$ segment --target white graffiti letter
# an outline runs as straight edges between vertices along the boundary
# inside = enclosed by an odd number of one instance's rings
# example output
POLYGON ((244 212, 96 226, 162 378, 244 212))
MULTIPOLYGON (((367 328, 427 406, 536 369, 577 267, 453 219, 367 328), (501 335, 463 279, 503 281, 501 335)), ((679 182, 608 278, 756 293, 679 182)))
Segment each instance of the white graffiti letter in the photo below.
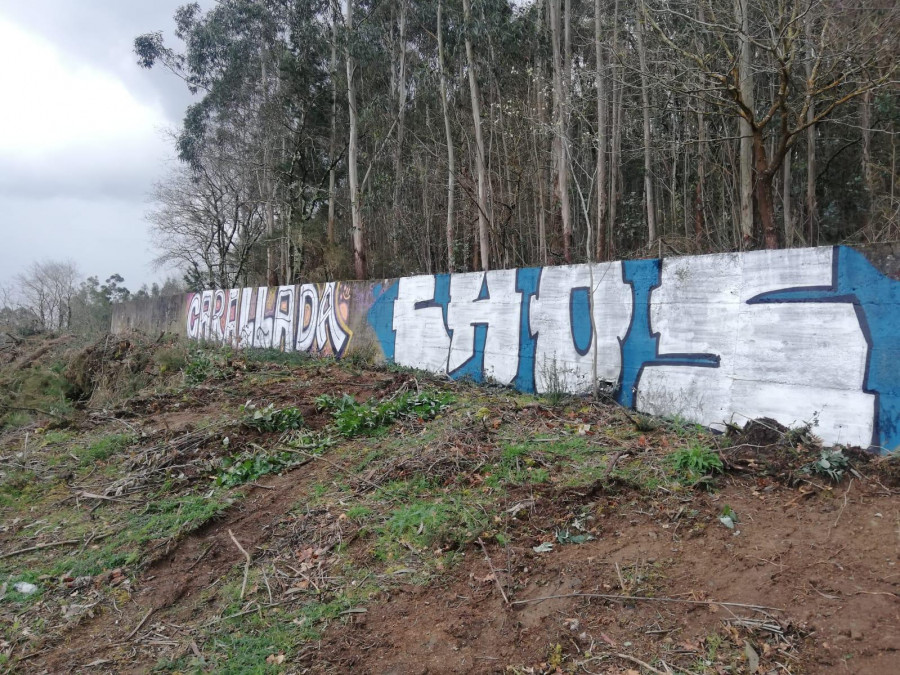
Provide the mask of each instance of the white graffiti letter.
POLYGON ((300 286, 298 301, 296 339, 296 351, 308 353, 314 346, 319 304, 317 290, 314 284, 304 284, 300 286))
POLYGON ((402 278, 398 281, 398 295, 394 303, 393 328, 396 334, 395 345, 395 362, 401 365, 418 368, 432 372, 446 372, 448 350, 450 345, 450 339, 445 328, 442 307, 434 303, 435 285, 435 276, 428 275, 402 278))
POLYGON ((583 393, 591 391, 595 382, 617 382, 620 373, 621 357, 619 341, 627 332, 632 312, 631 288, 622 281, 621 262, 594 265, 579 265, 542 268, 538 293, 532 298, 530 316, 531 331, 536 336, 535 369, 535 383, 538 393, 558 387, 570 393, 583 393))
POLYGON ((450 283, 450 301, 448 309, 447 323, 452 335, 447 369, 450 374, 481 355, 476 353, 476 326, 486 326, 486 337, 483 349, 483 376, 508 385, 515 377, 518 367, 521 302, 521 295, 515 290, 516 270, 500 270, 490 272, 452 275, 450 283))

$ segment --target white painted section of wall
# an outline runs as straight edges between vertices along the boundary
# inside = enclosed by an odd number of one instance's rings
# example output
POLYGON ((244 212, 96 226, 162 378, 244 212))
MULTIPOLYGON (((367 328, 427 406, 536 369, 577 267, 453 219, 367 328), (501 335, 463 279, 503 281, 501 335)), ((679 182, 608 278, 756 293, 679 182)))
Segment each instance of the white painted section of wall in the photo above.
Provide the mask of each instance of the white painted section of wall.
POLYGON ((574 393, 587 393, 592 391, 596 381, 617 382, 622 364, 619 338, 624 338, 631 320, 632 302, 630 286, 623 282, 621 262, 593 265, 577 265, 542 268, 538 293, 531 298, 530 315, 530 330, 536 337, 535 368, 535 383, 537 391, 543 393, 555 388, 574 393), (587 354, 579 354, 573 338, 571 308, 571 295, 574 288, 593 289, 590 293, 593 318, 593 333, 587 354))
POLYGON ((398 282, 398 295, 395 302, 392 327, 396 331, 395 350, 395 360, 398 364, 440 373, 446 372, 447 358, 450 347, 450 339, 445 329, 442 308, 438 306, 415 308, 416 303, 426 303, 433 299, 435 290, 435 276, 428 275, 402 278, 398 282))
POLYGON ((814 432, 831 441, 867 446, 871 438, 874 416, 874 396, 862 392, 867 345, 852 306, 845 303, 764 304, 748 305, 746 301, 762 292, 798 286, 828 286, 832 279, 832 249, 807 249, 788 251, 769 251, 663 260, 662 283, 651 299, 651 327, 660 333, 660 353, 707 352, 721 355, 720 368, 657 366, 646 368, 638 386, 637 408, 650 413, 677 414, 715 428, 727 421, 742 425, 749 419, 768 416, 788 426, 819 420, 814 432))

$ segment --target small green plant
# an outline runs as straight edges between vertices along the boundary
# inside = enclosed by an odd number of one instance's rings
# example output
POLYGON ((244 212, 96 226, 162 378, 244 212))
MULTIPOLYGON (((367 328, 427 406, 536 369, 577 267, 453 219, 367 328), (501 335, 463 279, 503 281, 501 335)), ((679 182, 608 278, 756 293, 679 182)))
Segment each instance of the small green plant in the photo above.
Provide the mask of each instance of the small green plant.
POLYGON ((332 410, 336 428, 341 435, 349 437, 361 434, 370 433, 390 424, 400 417, 416 417, 430 420, 453 401, 450 395, 437 392, 426 392, 416 393, 406 392, 397 396, 374 403, 357 403, 353 397, 346 394, 339 398, 327 395, 320 396, 316 399, 317 407, 321 410, 332 410))
POLYGON ((178 345, 158 349, 153 356, 153 360, 161 374, 166 373, 176 372, 185 368, 188 363, 187 354, 184 348, 178 345))
POLYGON ((264 475, 279 472, 303 459, 294 453, 286 451, 278 453, 247 453, 223 459, 223 470, 216 478, 216 484, 225 487, 231 487, 253 481, 264 475))
POLYGON ((190 352, 189 359, 183 368, 183 371, 186 383, 191 384, 198 384, 206 380, 213 369, 213 363, 207 351, 198 349, 190 352))
POLYGON ((724 469, 722 461, 718 454, 703 446, 695 443, 685 448, 679 449, 670 456, 674 468, 687 479, 694 479, 705 476, 721 473, 724 469))
POLYGON ((369 367, 375 364, 378 352, 374 344, 369 343, 361 346, 357 346, 350 350, 342 357, 342 361, 344 361, 351 366, 356 367, 369 367))
POLYGON ((644 432, 651 432, 657 430, 660 426, 658 421, 649 415, 639 414, 635 414, 631 419, 637 431, 644 432))
POLYGON ((850 467, 850 463, 848 457, 842 453, 841 449, 822 449, 819 459, 804 466, 801 470, 806 473, 827 478, 834 482, 840 482, 846 472, 850 467))
POLYGON ((240 408, 244 415, 242 422, 244 426, 261 431, 270 432, 280 432, 299 429, 304 425, 303 415, 297 407, 288 407, 278 410, 273 403, 261 408, 249 402, 240 408))
POLYGON ((541 366, 541 374, 544 386, 544 390, 543 395, 551 405, 558 405, 564 401, 569 395, 567 388, 567 374, 573 371, 570 369, 565 368, 558 363, 555 354, 551 360, 545 359, 541 366))

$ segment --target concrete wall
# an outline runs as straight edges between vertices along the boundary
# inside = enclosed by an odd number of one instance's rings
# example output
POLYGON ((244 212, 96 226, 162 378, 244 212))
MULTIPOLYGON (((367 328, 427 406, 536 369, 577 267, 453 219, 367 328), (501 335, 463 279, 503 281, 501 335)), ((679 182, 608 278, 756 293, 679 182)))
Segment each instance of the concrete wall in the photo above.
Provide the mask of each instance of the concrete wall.
MULTIPOLYGON (((813 421, 815 433, 831 444, 858 445, 880 451, 900 447, 900 282, 881 272, 855 249, 837 247, 768 251, 403 278, 378 282, 348 282, 208 291, 183 297, 177 307, 169 301, 117 308, 112 329, 136 328, 149 332, 166 330, 241 347, 266 347, 341 356, 351 351, 369 352, 390 361, 459 378, 488 379, 533 393, 561 389, 578 394, 605 386, 623 405, 654 414, 678 415, 714 428, 767 416, 789 426, 813 421)), ((885 252, 878 264, 882 269, 897 263, 892 251, 885 252)))

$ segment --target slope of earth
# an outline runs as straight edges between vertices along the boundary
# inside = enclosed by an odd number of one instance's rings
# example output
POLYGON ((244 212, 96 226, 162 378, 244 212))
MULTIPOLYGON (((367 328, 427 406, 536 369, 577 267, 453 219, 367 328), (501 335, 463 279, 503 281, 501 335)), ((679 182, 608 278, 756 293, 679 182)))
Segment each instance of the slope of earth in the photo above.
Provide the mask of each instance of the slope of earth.
POLYGON ((67 340, 35 339, 0 351, 0 668, 10 672, 423 673, 893 673, 900 658, 900 518, 897 457, 874 458, 855 449, 821 450, 811 429, 789 430, 763 419, 719 437, 677 419, 650 419, 601 402, 555 396, 540 398, 435 379, 420 373, 273 353, 236 353, 129 335, 79 346, 67 340))

